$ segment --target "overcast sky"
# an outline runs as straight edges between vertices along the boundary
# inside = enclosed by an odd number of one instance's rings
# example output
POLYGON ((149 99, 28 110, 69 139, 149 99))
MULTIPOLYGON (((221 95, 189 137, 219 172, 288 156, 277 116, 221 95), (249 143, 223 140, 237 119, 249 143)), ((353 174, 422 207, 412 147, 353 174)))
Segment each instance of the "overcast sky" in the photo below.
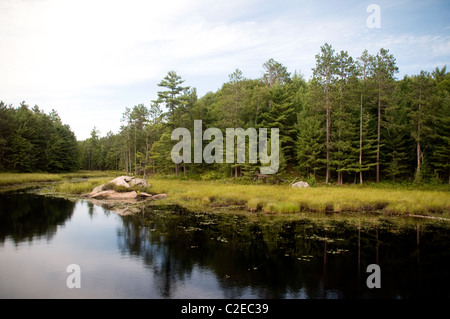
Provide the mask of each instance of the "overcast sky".
POLYGON ((436 67, 450 66, 450 1, 410 1, 404 0, 372 1, 228 0, 139 1, 51 0, 0 0, 0 100, 17 107, 22 100, 31 106, 37 105, 46 112, 56 109, 65 124, 69 124, 79 140, 87 138, 95 125, 104 137, 108 131, 118 132, 122 114, 126 108, 142 103, 148 106, 157 96, 158 84, 169 70, 175 70, 185 81, 184 85, 196 88, 200 97, 209 91, 217 91, 236 68, 241 69, 246 78, 260 78, 263 72, 262 64, 272 58, 286 66, 291 73, 298 71, 308 80, 315 65, 315 56, 326 41, 337 51, 345 50, 356 59, 365 48, 372 54, 376 54, 382 46, 395 56, 400 71, 397 77, 416 74, 422 70, 432 71, 436 67), (365 11, 370 4, 378 4, 381 13, 380 28, 369 28, 366 21, 372 13, 365 11))

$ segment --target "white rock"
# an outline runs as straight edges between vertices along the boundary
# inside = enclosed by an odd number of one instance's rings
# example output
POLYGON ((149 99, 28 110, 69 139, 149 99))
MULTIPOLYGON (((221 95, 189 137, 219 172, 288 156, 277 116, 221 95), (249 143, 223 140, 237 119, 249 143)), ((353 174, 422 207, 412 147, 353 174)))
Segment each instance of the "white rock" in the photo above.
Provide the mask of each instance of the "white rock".
POLYGON ((300 181, 299 182, 292 184, 292 187, 304 188, 309 187, 311 186, 306 182, 300 181))

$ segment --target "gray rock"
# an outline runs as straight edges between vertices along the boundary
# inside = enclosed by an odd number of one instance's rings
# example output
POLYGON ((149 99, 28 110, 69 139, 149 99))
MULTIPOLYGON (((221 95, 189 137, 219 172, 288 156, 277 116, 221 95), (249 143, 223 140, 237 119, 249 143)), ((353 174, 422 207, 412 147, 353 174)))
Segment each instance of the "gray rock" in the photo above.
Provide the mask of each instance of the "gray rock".
POLYGON ((132 178, 128 176, 121 176, 114 179, 109 182, 110 183, 114 184, 118 186, 124 186, 128 188, 130 187, 129 181, 130 183, 132 179, 132 178))
POLYGON ((129 183, 130 186, 135 186, 138 185, 136 186, 146 187, 151 185, 149 184, 143 179, 139 178, 134 178, 136 179, 132 179, 129 183))
POLYGON ((109 199, 120 200, 135 199, 137 196, 137 192, 133 191, 131 192, 120 193, 113 190, 105 190, 107 191, 102 191, 97 193, 93 195, 91 195, 92 198, 99 199, 109 199))
POLYGON ((306 182, 300 181, 298 182, 297 182, 293 184, 292 183, 292 187, 303 188, 310 187, 310 185, 306 182))
POLYGON ((167 195, 163 193, 164 194, 157 194, 152 196, 152 199, 155 200, 166 198, 167 198, 167 195))

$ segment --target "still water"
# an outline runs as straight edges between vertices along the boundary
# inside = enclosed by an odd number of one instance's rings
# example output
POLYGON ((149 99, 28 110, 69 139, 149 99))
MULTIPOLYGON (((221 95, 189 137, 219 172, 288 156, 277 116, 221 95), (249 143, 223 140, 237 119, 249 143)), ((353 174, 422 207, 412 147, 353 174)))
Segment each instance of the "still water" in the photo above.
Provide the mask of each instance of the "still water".
POLYGON ((291 218, 223 213, 210 214, 186 211, 178 208, 154 208, 133 216, 120 216, 111 211, 82 200, 75 201, 32 194, 0 194, 0 298, 417 298, 448 298, 450 279, 450 222, 439 223, 420 220, 371 220, 355 217, 349 219, 323 218, 291 218), (367 289, 367 265, 377 263, 381 270, 381 288, 367 289), (80 288, 68 289, 66 281, 70 274, 66 270, 69 264, 78 264, 81 271, 80 288))

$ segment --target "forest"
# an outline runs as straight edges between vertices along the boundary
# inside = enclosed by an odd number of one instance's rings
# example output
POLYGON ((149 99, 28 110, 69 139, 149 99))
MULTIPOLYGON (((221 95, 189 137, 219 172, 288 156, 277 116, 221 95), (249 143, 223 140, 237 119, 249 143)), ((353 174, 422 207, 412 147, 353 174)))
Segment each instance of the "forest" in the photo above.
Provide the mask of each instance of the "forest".
MULTIPOLYGON (((78 142, 69 126, 63 124, 56 111, 46 114, 36 106, 31 109, 23 101, 18 108, 0 102, 0 170, 24 172, 40 171, 53 172, 76 170, 121 170, 128 174, 148 176, 154 174, 184 178, 213 179, 231 178, 253 180, 259 176, 260 163, 185 163, 175 164, 171 159, 171 149, 179 141, 171 139, 171 132, 180 126, 193 132, 194 120, 202 120, 203 129, 215 127, 225 132, 225 128, 279 128, 280 164, 278 172, 270 180, 298 177, 308 181, 340 184, 388 181, 427 182, 450 183, 450 76, 445 66, 437 67, 431 72, 424 71, 397 79, 398 69, 394 56, 385 48, 371 55, 366 49, 359 57, 354 58, 345 51, 336 52, 330 44, 325 43, 315 57, 312 79, 306 80, 297 72, 292 73, 282 64, 271 58, 262 65, 263 77, 255 79, 246 78, 240 69, 234 70, 222 87, 201 97, 176 71, 169 71, 158 85, 157 95, 146 107, 145 103, 124 107, 119 133, 108 132, 104 137, 94 126, 88 139, 78 142)), ((210 141, 203 141, 205 147, 210 141)))

